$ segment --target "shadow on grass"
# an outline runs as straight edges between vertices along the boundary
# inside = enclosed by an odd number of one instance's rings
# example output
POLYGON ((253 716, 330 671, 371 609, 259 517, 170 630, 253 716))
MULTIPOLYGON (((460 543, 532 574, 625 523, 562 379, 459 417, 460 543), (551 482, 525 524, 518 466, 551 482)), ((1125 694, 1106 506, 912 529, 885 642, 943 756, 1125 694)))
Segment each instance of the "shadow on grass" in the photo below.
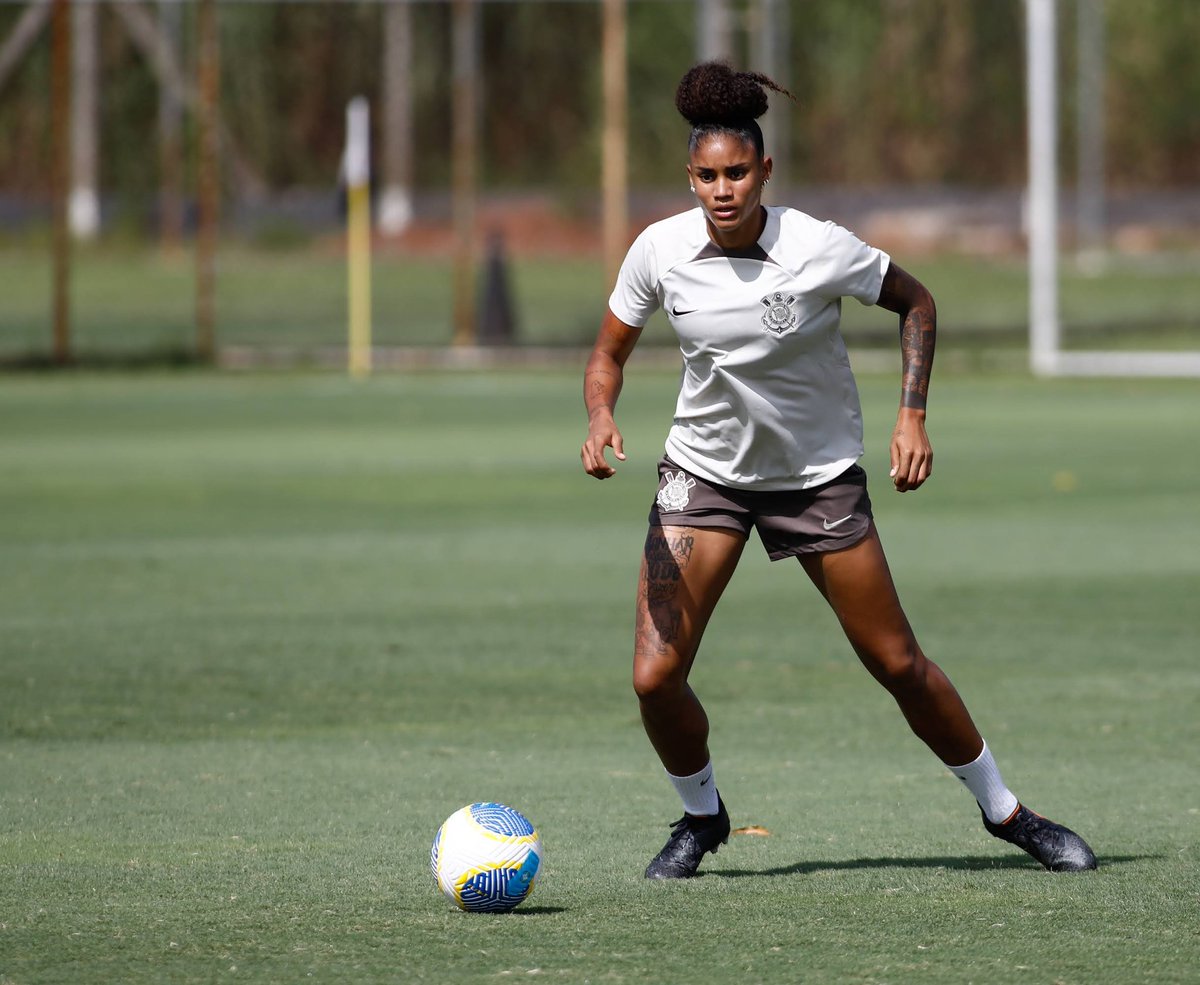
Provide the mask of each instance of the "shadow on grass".
POLYGON ((525 916, 554 914, 567 912, 569 908, 554 906, 522 906, 510 911, 510 915, 514 915, 525 916))
MULTIPOLYGON (((730 878, 799 875, 811 874, 823 871, 896 868, 947 869, 965 871, 982 871, 1002 869, 1024 869, 1041 870, 1040 866, 1029 857, 1022 855, 1006 856, 971 856, 914 858, 892 857, 798 862, 788 866, 757 870, 710 870, 699 875, 730 878)), ((1157 855, 1105 855, 1099 861, 1101 870, 1107 867, 1148 859, 1162 858, 1157 855)))

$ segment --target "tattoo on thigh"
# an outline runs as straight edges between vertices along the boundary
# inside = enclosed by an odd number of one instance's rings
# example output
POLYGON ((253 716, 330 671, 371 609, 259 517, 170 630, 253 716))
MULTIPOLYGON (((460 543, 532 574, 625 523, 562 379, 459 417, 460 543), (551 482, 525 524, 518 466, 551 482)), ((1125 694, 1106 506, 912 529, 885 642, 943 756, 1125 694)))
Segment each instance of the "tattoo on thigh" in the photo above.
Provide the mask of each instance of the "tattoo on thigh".
POLYGON ((682 614, 679 610, 668 606, 660 606, 648 611, 644 609, 639 611, 635 636, 635 652, 643 656, 664 656, 680 637, 681 633, 682 614))
POLYGON ((682 611, 676 600, 677 591, 683 574, 691 559, 695 538, 689 534, 666 536, 658 529, 648 536, 644 552, 645 576, 638 608, 637 643, 639 651, 661 653, 679 639, 682 623, 682 611))
POLYGON ((693 536, 686 534, 668 537, 660 533, 653 533, 648 537, 645 549, 645 565, 646 569, 645 588, 648 601, 652 604, 669 600, 674 597, 679 581, 690 560, 695 541, 693 536))

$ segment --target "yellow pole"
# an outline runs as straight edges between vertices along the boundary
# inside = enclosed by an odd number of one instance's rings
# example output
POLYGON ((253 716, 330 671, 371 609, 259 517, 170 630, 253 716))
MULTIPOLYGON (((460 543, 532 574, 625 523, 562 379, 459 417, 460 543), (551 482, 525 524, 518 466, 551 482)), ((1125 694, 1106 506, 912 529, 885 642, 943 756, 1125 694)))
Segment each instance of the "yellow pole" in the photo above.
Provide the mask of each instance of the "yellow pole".
POLYGON ((352 377, 363 378, 371 373, 371 230, 369 176, 369 106, 365 97, 355 97, 347 107, 347 140, 345 162, 345 173, 347 188, 347 235, 349 320, 348 367, 352 377))

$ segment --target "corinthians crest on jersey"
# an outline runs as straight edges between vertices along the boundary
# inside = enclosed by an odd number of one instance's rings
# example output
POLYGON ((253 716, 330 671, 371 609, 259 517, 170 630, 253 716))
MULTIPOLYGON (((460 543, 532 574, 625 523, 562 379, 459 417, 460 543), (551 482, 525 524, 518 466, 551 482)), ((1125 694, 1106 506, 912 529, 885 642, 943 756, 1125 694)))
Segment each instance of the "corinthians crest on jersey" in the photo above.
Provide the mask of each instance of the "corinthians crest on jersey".
POLYGON ((800 323, 800 318, 797 305, 798 299, 795 295, 776 292, 759 299, 766 309, 761 320, 766 331, 777 338, 798 330, 800 323))

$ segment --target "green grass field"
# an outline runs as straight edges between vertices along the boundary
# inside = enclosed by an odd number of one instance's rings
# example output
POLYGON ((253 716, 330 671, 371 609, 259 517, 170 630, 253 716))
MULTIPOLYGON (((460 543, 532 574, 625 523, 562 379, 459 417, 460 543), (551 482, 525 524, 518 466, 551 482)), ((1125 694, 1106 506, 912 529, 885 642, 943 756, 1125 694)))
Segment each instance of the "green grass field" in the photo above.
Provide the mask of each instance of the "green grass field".
MULTIPOLYGON (((75 250, 72 278, 73 350, 81 360, 162 359, 190 352, 194 341, 194 262, 190 254, 169 257, 148 249, 105 245, 75 250)), ((230 242, 219 253, 216 305, 221 345, 306 351, 346 344, 346 264, 339 248, 267 251, 230 242)), ((1067 348, 1200 350, 1200 281, 1193 253, 1153 258, 1115 257, 1101 276, 1084 276, 1065 259, 1060 273, 1064 343, 1067 348)), ((898 259, 930 287, 940 307, 941 352, 985 346, 1019 350, 1027 345, 1028 284, 1023 258, 915 257, 898 259)), ((607 299, 602 270, 595 258, 516 258, 510 265, 510 286, 519 339, 522 343, 557 346, 590 345, 607 299)), ((444 345, 451 337, 452 272, 447 259, 380 252, 373 267, 373 327, 375 344, 387 346, 444 345)), ((4 284, 4 303, 0 310, 0 361, 45 356, 50 350, 51 271, 47 247, 18 248, 0 248, 0 283, 4 284)), ((893 318, 883 312, 847 302, 843 323, 850 345, 894 345, 893 318)), ((670 343, 666 320, 656 316, 645 336, 646 343, 670 343)))
POLYGON ((679 809, 642 734, 628 681, 633 582, 660 444, 673 407, 674 377, 641 367, 635 354, 620 412, 630 458, 613 481, 597 484, 578 469, 583 424, 576 376, 562 374, 396 375, 356 385, 332 376, 11 375, 0 378, 0 976, 2 984, 213 982, 1009 983, 1195 983, 1200 952, 1200 670, 1196 662, 1200 545, 1195 383, 1062 381, 942 374, 930 408, 937 472, 923 491, 901 497, 885 489, 886 449, 898 387, 895 378, 862 379, 876 511, 902 594, 923 643, 962 689, 1015 791, 1034 808, 1076 826, 1095 846, 1103 868, 1085 876, 1052 875, 985 834, 970 798, 907 731, 889 699, 860 668, 796 564, 769 565, 752 544, 710 630, 693 678, 710 711, 718 776, 735 825, 762 824, 770 837, 737 837, 689 884, 648 886, 640 875, 679 809), (538 823, 548 856, 534 897, 511 916, 462 915, 436 891, 426 861, 434 830, 458 806, 486 798, 512 803, 538 823))

